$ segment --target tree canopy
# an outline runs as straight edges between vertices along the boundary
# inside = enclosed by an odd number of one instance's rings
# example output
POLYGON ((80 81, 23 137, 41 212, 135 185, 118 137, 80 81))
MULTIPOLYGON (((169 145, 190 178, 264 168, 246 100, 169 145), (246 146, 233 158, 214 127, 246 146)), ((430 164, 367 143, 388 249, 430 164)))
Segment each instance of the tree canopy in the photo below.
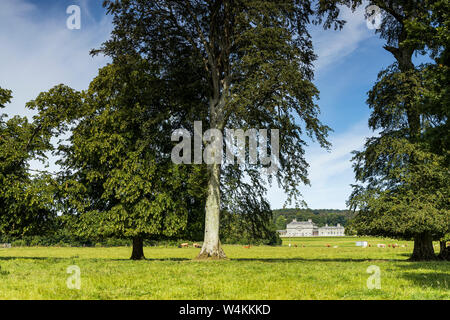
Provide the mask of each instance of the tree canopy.
MULTIPOLYGON (((207 165, 208 177, 204 244, 199 257, 225 257, 224 251, 220 248, 219 231, 220 211, 225 210, 249 218, 253 226, 270 217, 270 209, 265 198, 266 187, 263 167, 276 166, 278 170, 271 176, 284 189, 292 200, 300 200, 299 185, 309 183, 307 172, 308 165, 304 157, 305 134, 314 139, 323 147, 330 147, 326 138, 330 129, 318 120, 319 109, 315 102, 319 92, 312 82, 313 76, 312 64, 316 57, 313 50, 311 37, 307 29, 311 19, 328 27, 341 27, 344 23, 338 20, 336 4, 328 5, 326 1, 277 1, 247 0, 225 1, 163 1, 133 0, 129 1, 105 1, 104 5, 113 16, 114 29, 110 40, 93 53, 101 52, 117 60, 123 55, 133 51, 161 67, 160 79, 164 79, 167 71, 175 65, 189 65, 195 61, 201 68, 195 69, 195 76, 202 85, 201 100, 194 108, 199 112, 195 119, 203 122, 204 129, 214 129, 237 128, 245 130, 256 128, 277 129, 283 144, 279 146, 279 159, 273 159, 268 165, 212 163, 207 165), (244 182, 244 177, 248 177, 249 183, 244 182)), ((220 158, 221 150, 216 147, 213 138, 209 142, 211 154, 220 158)), ((269 141, 269 150, 277 151, 277 146, 269 141)))
POLYGON ((448 131, 448 107, 445 96, 448 89, 443 87, 441 66, 437 64, 414 65, 412 58, 414 53, 430 53, 435 57, 445 48, 446 43, 431 40, 427 43, 417 36, 417 28, 424 28, 433 33, 430 27, 438 34, 445 23, 433 17, 440 16, 442 1, 371 1, 383 10, 383 18, 381 28, 378 32, 387 43, 384 48, 394 56, 395 63, 379 74, 378 80, 368 95, 367 103, 372 110, 368 126, 375 131, 379 131, 379 135, 367 140, 363 151, 356 152, 353 158, 356 178, 360 184, 355 185, 349 203, 353 209, 359 210, 353 225, 359 234, 380 235, 415 239, 414 251, 411 258, 415 260, 426 260, 435 258, 432 242, 441 238, 449 231, 449 192, 450 178, 448 168, 448 131))
POLYGON ((175 123, 168 121, 177 114, 172 105, 165 84, 155 77, 153 66, 144 60, 130 56, 119 63, 111 64, 101 69, 87 91, 81 93, 63 85, 57 86, 28 103, 28 107, 40 111, 36 120, 53 127, 56 135, 69 133, 69 144, 59 144, 56 154, 62 159, 58 162, 63 169, 58 178, 61 186, 58 196, 64 213, 68 214, 68 221, 73 224, 73 231, 81 235, 126 237, 134 239, 132 259, 143 259, 142 243, 144 238, 174 236, 193 227, 187 225, 198 223, 198 212, 204 204, 204 193, 198 191, 205 182, 202 166, 184 166, 172 164, 170 156, 172 142, 167 139, 175 123))

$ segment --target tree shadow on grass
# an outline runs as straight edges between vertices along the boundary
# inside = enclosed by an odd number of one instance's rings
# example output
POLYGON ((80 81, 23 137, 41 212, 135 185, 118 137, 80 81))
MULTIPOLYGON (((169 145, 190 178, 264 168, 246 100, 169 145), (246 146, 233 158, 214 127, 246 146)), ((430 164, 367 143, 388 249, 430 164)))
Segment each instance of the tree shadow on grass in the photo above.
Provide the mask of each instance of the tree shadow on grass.
MULTIPOLYGON (((414 272, 405 272, 401 274, 401 277, 411 282, 416 286, 423 287, 429 287, 448 290, 450 285, 450 273, 442 272, 432 272, 428 273, 418 272, 420 273, 414 272)), ((448 296, 448 291, 447 294, 448 296)))
MULTIPOLYGON (((84 260, 99 261, 134 261, 128 258, 85 258, 76 256, 72 257, 44 257, 22 256, 0 256, 0 261, 4 261, 22 259, 26 260, 53 261, 71 260, 76 259, 84 260)), ((193 259, 185 258, 148 258, 141 260, 137 261, 146 261, 150 262, 155 261, 173 261, 177 262, 182 261, 190 261, 193 259)))
MULTIPOLYGON (((231 258, 226 261, 251 262, 264 262, 268 263, 291 262, 402 262, 407 260, 389 259, 363 259, 341 258, 316 258, 312 259, 302 258, 231 258)), ((74 259, 97 261, 134 261, 128 258, 85 258, 76 256, 74 257, 44 257, 22 256, 4 256, 0 257, 0 261, 4 261, 22 259, 26 260, 53 261, 58 261, 74 259)), ((198 260, 187 258, 169 257, 171 258, 148 258, 136 261, 154 262, 159 261, 159 262, 170 261, 177 262, 188 261, 197 262, 198 260)))
POLYGON ((450 263, 446 261, 435 260, 437 261, 421 261, 415 262, 407 261, 410 263, 395 264, 402 272, 400 272, 400 276, 406 280, 410 281, 414 286, 438 289, 443 289, 448 290, 450 285, 450 263))
MULTIPOLYGON (((407 253, 399 255, 406 257, 403 259, 361 258, 303 258, 299 257, 287 258, 230 258, 226 261, 249 262, 262 262, 269 263, 292 262, 362 262, 369 262, 373 263, 380 262, 399 262, 398 266, 402 268, 413 269, 428 269, 435 270, 437 265, 442 266, 443 270, 448 271, 450 268, 450 263, 445 261, 440 261, 440 260, 428 262, 412 262, 407 260, 411 255, 407 253)), ((0 256, 0 261, 22 259, 39 260, 43 261, 48 260, 58 261, 71 259, 75 259, 97 261, 134 261, 127 258, 104 258, 100 257, 96 258, 86 258, 77 256, 67 257, 44 257, 22 256, 0 256)), ((154 262, 158 261, 163 262, 163 261, 170 262, 168 261, 178 262, 187 261, 198 262, 193 258, 167 257, 160 258, 147 258, 143 260, 137 260, 139 261, 154 262)))
POLYGON ((1 258, 0 256, 0 261, 4 261, 21 259, 28 260, 56 260, 73 259, 73 257, 66 257, 68 258, 62 257, 41 257, 23 256, 2 256, 1 258))
POLYGON ((436 261, 406 261, 410 263, 406 264, 401 264, 395 265, 398 267, 405 270, 405 271, 420 270, 428 270, 447 273, 450 277, 450 262, 446 261, 438 260, 434 260, 436 261))
POLYGON ((303 258, 231 258, 230 261, 249 261, 266 262, 270 263, 285 262, 402 262, 407 260, 399 259, 374 259, 360 258, 356 259, 350 258, 315 258, 311 259, 303 258))
POLYGON ((143 261, 147 262, 166 261, 172 261, 176 262, 185 261, 190 261, 193 259, 185 258, 179 258, 174 257, 170 258, 147 258, 140 260, 132 260, 128 258, 124 258, 110 259, 107 258, 103 259, 99 259, 99 260, 118 261, 143 261))

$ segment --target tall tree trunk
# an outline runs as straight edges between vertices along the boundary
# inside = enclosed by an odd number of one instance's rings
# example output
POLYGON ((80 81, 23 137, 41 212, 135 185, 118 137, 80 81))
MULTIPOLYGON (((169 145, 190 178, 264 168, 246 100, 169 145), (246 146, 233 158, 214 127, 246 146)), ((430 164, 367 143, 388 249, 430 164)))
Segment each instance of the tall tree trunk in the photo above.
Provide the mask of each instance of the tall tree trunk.
MULTIPOLYGON (((221 163, 222 158, 214 160, 214 163, 208 164, 208 188, 205 209, 205 229, 203 245, 201 251, 197 257, 197 259, 225 259, 226 255, 221 247, 219 236, 221 198, 220 189, 221 163)), ((224 123, 223 114, 224 103, 225 101, 224 94, 221 97, 219 75, 215 66, 213 69, 212 75, 214 86, 214 94, 209 103, 210 115, 210 128, 212 129, 223 130, 224 123)), ((222 155, 223 149, 221 150, 214 150, 214 154, 213 158, 215 158, 216 152, 220 152, 222 155)))
POLYGON ((220 210, 220 174, 221 164, 210 164, 208 168, 209 179, 208 184, 208 191, 205 209, 205 230, 203 246, 200 253, 196 259, 222 259, 227 257, 221 247, 219 236, 220 210))
POLYGON ((130 258, 132 260, 140 260, 145 259, 144 253, 143 250, 143 241, 142 237, 134 237, 133 239, 133 243, 132 254, 130 258))
POLYGON ((434 251, 432 237, 428 232, 423 234, 419 234, 414 237, 414 248, 413 253, 410 259, 412 261, 427 261, 436 260, 437 257, 434 251))
POLYGON ((440 241, 440 252, 438 256, 439 258, 443 260, 450 261, 450 246, 447 246, 447 242, 445 241, 440 241))

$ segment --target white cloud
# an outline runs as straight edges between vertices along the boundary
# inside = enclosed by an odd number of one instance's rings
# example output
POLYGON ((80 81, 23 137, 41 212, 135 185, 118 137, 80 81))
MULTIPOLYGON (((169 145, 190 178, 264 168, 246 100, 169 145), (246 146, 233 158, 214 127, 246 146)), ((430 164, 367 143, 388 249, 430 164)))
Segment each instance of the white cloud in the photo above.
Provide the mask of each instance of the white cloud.
MULTIPOLYGON (((90 22, 82 25, 80 30, 69 30, 66 26, 67 15, 63 7, 60 14, 52 10, 46 16, 38 6, 22 0, 0 0, 0 41, 1 45, 0 56, 0 87, 6 88, 13 91, 13 101, 2 111, 11 116, 18 115, 30 117, 35 113, 25 108, 25 104, 36 97, 41 92, 46 91, 58 84, 62 83, 78 90, 87 89, 90 82, 97 74, 99 68, 105 65, 109 60, 102 56, 91 57, 88 52, 94 48, 98 48, 102 42, 108 39, 112 28, 110 16, 105 16, 97 23, 89 11, 85 1, 81 1, 82 13, 82 20, 90 22), (83 14, 89 19, 84 19, 83 14)), ((32 161, 32 167, 42 169, 43 165, 32 161)), ((50 166, 47 170, 54 171, 56 167, 51 159, 50 166)))
POLYGON ((2 46, 0 53, 0 86, 12 90, 14 99, 5 111, 10 115, 17 114, 30 116, 32 113, 24 107, 26 102, 35 98, 40 92, 45 91, 58 84, 63 83, 79 90, 86 89, 89 83, 97 73, 98 69, 107 63, 107 58, 99 56, 93 58, 89 54, 90 49, 96 48, 104 41, 108 39, 111 28, 110 18, 106 16, 96 24, 89 27, 83 27, 79 30, 70 30, 66 28, 65 10, 57 17, 46 15, 39 11, 38 7, 23 0, 1 0, 0 5, 0 31, 0 42, 2 46))
POLYGON ((321 25, 316 27, 312 30, 313 43, 319 59, 315 63, 315 67, 318 72, 331 65, 337 63, 355 51, 361 42, 374 36, 373 30, 368 30, 365 18, 365 6, 360 6, 353 13, 351 9, 342 6, 341 11, 340 18, 347 21, 347 22, 342 30, 335 31, 334 29, 324 31, 321 25))

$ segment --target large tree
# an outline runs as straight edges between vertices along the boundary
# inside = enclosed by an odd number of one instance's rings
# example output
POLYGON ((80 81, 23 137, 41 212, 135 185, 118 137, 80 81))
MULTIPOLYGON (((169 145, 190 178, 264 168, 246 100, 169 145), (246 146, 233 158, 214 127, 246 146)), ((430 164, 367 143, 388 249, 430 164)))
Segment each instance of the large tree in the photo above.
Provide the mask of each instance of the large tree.
MULTIPOLYGON (((157 61, 163 66, 160 78, 166 77, 164 71, 174 64, 198 62, 200 67, 195 75, 200 82, 204 84, 203 101, 194 107, 199 111, 196 120, 203 121, 203 128, 223 131, 226 127, 246 130, 251 128, 278 129, 280 135, 279 160, 272 159, 265 167, 273 166, 278 169, 269 177, 276 180, 294 200, 299 193, 299 185, 308 183, 306 162, 304 157, 305 135, 317 140, 322 147, 329 147, 326 137, 329 129, 318 120, 319 109, 314 101, 319 92, 312 83, 314 54, 311 39, 307 29, 311 16, 316 12, 320 22, 324 18, 326 27, 343 25, 337 19, 336 5, 329 5, 326 0, 317 2, 285 0, 281 1, 246 0, 209 1, 191 0, 187 1, 173 0, 156 1, 146 0, 128 0, 124 1, 105 1, 104 5, 113 16, 114 29, 111 38, 98 51, 110 56, 114 59, 130 51, 137 52, 148 61, 157 61)), ((208 186, 205 210, 205 230, 203 246, 198 258, 224 258, 225 254, 221 247, 219 237, 220 211, 225 210, 246 217, 254 225, 262 225, 270 215, 270 208, 265 198, 266 187, 264 183, 265 175, 261 165, 242 163, 221 164, 219 144, 212 137, 207 149, 213 157, 220 160, 208 164, 208 186)), ((269 154, 272 149, 276 152, 277 145, 269 143, 269 154)))
MULTIPOLYGON (((369 1, 381 9, 382 19, 381 27, 377 32, 388 43, 383 47, 395 57, 395 63, 380 73, 377 83, 369 93, 368 103, 373 111, 368 123, 371 128, 380 132, 378 136, 368 139, 363 151, 354 153, 356 179, 362 184, 355 185, 349 204, 359 211, 353 225, 360 234, 383 235, 407 238, 414 238, 413 260, 428 260, 435 259, 432 241, 441 238, 449 231, 449 181, 448 163, 446 159, 448 151, 432 142, 434 133, 448 128, 446 114, 435 110, 429 96, 433 96, 436 104, 436 90, 433 94, 432 83, 441 83, 434 72, 435 68, 429 65, 415 66, 413 62, 413 54, 420 52, 426 52, 425 43, 417 41, 417 36, 410 26, 430 23, 429 16, 438 10, 436 5, 439 1, 369 1)), ((448 108, 441 99, 437 104, 442 108, 448 108)))
POLYGON ((188 223, 197 223, 198 212, 204 205, 205 174, 203 165, 188 167, 172 164, 171 159, 171 141, 166 139, 181 117, 178 112, 184 112, 180 102, 174 104, 173 100, 192 103, 197 98, 184 91, 184 98, 175 95, 170 86, 154 76, 158 67, 130 54, 101 69, 98 76, 92 81, 87 91, 81 93, 62 85, 41 94, 27 106, 38 111, 36 121, 49 128, 54 136, 67 134, 69 144, 60 143, 56 152, 62 159, 58 162, 62 168, 59 178, 61 188, 58 194, 60 208, 77 234, 90 237, 111 236, 125 237, 134 240, 131 259, 144 259, 143 242, 146 238, 176 236, 188 230, 188 223))
MULTIPOLYGON (((450 1, 430 1, 431 10, 422 12, 421 18, 410 21, 405 25, 410 35, 408 42, 423 48, 423 54, 429 53, 434 62, 426 65, 424 69, 424 81, 423 102, 429 124, 426 133, 426 137, 434 152, 438 154, 444 158, 443 170, 450 168, 450 125, 448 121, 450 110, 450 51, 449 47, 450 41, 450 1)), ((446 245, 450 238, 450 227, 448 226, 446 235, 440 239, 440 258, 446 260, 450 260, 450 246, 446 245)), ((450 223, 450 215, 447 219, 449 225, 450 223)))

